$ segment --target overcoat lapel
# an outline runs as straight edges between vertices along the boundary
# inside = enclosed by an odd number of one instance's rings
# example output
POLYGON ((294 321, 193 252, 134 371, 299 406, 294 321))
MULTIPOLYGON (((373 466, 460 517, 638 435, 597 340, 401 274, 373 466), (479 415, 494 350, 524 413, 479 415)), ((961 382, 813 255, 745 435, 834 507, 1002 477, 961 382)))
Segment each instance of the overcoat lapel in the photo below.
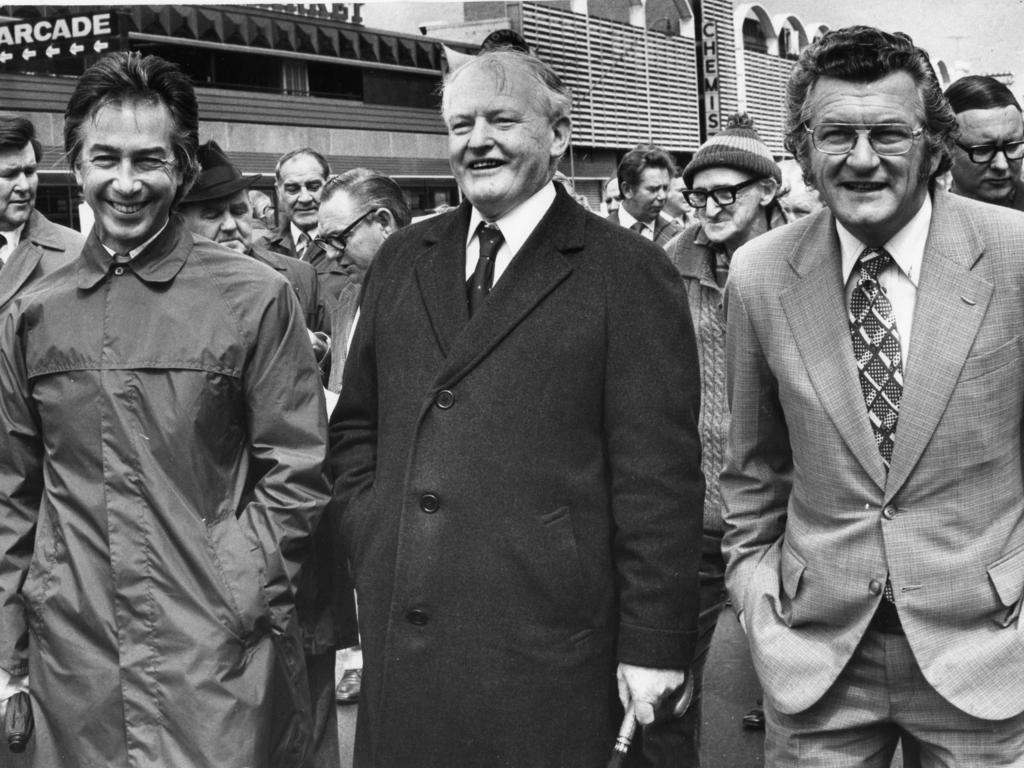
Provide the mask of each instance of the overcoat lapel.
POLYGON ((945 195, 937 192, 929 237, 926 246, 917 295, 910 350, 889 478, 885 496, 890 499, 907 479, 930 440, 945 410, 987 310, 993 291, 993 284, 971 271, 984 248, 970 224, 945 204, 945 195))
POLYGON ((465 293, 464 245, 468 227, 469 209, 462 211, 449 229, 446 236, 416 261, 416 274, 435 332, 446 356, 446 360, 436 379, 438 385, 448 386, 459 379, 485 356, 571 272, 571 266, 563 254, 583 247, 584 212, 575 201, 559 190, 555 202, 510 264, 475 317, 469 321, 465 293))
POLYGON ((465 201, 454 214, 438 219, 437 224, 424 234, 425 251, 414 261, 415 276, 436 340, 443 354, 447 357, 455 338, 468 320, 465 281, 465 245, 471 208, 465 201))
POLYGON ((842 275, 840 247, 831 215, 821 214, 815 226, 808 229, 792 253, 790 262, 796 274, 793 284, 781 294, 780 301, 807 373, 818 397, 837 430, 865 471, 881 489, 885 486, 886 471, 874 439, 861 390, 850 337, 842 275))
POLYGON ((28 225, 23 232, 21 241, 0 273, 0 306, 7 304, 17 293, 33 273, 43 256, 42 247, 64 250, 63 243, 57 234, 45 227, 45 221, 38 212, 33 211, 28 225))

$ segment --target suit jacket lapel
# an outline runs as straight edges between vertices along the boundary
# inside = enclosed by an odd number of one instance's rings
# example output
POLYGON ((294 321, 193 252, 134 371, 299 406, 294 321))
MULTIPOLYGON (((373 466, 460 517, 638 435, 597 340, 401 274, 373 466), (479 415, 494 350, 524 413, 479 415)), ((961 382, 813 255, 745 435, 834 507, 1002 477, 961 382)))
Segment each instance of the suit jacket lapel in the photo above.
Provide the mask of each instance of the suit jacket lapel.
POLYGON ((780 301, 808 375, 820 401, 842 437, 867 474, 872 477, 880 489, 885 485, 886 471, 872 433, 859 383, 859 377, 851 345, 841 266, 841 254, 832 216, 822 213, 814 227, 809 228, 792 253, 790 261, 797 275, 792 285, 781 294, 780 301))
POLYGON ((967 220, 950 207, 948 195, 936 192, 930 232, 926 246, 917 294, 909 357, 886 495, 889 499, 896 493, 912 471, 942 417, 986 312, 993 290, 993 284, 970 271, 983 251, 983 244, 967 220))

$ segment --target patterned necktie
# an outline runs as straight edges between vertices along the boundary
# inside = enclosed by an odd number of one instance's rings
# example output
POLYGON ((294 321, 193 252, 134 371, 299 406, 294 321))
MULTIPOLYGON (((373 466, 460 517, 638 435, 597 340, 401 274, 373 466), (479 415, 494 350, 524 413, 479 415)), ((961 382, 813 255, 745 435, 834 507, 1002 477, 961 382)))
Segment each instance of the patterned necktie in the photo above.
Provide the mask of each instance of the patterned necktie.
POLYGON ((297 256, 300 260, 304 260, 307 251, 311 241, 310 236, 305 232, 301 232, 300 234, 298 243, 296 247, 296 252, 297 256))
POLYGON ((900 340, 891 303, 877 280, 878 275, 892 260, 891 255, 883 249, 866 248, 857 260, 861 275, 850 300, 850 330, 862 390, 877 445, 887 470, 891 462, 899 408, 903 387, 903 372, 900 340))
POLYGON ((470 317, 476 312, 488 294, 492 286, 496 256, 504 240, 501 231, 495 225, 482 222, 476 232, 479 242, 479 255, 476 267, 469 286, 468 299, 470 317))

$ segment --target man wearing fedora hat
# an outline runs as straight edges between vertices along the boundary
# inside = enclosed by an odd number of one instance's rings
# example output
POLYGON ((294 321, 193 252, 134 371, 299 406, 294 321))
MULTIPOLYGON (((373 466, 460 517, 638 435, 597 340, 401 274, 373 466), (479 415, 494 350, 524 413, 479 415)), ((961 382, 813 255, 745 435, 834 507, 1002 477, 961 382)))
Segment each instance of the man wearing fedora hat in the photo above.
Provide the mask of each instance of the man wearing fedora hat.
POLYGON ((242 175, 215 140, 210 140, 198 148, 198 159, 201 170, 194 184, 178 208, 188 229, 233 250, 252 256, 282 274, 291 284, 305 315, 307 326, 314 335, 310 337, 321 365, 329 344, 326 334, 330 326, 324 303, 320 299, 315 269, 309 264, 277 254, 255 242, 253 234, 252 210, 247 191, 262 178, 261 174, 242 175))
MULTIPOLYGON (((313 768, 338 767, 340 751, 337 735, 337 716, 334 698, 334 666, 336 649, 354 645, 358 641, 353 593, 340 544, 333 533, 338 526, 330 521, 330 511, 326 510, 314 535, 311 555, 300 575, 296 606, 304 642, 313 718, 313 768)), ((320 299, 316 269, 312 265, 271 251, 253 241, 252 212, 247 191, 262 175, 243 175, 214 140, 210 140, 198 148, 199 175, 178 209, 186 226, 194 233, 267 264, 289 280, 302 307, 318 360, 328 358, 329 339, 321 332, 331 324, 324 305, 320 299)))

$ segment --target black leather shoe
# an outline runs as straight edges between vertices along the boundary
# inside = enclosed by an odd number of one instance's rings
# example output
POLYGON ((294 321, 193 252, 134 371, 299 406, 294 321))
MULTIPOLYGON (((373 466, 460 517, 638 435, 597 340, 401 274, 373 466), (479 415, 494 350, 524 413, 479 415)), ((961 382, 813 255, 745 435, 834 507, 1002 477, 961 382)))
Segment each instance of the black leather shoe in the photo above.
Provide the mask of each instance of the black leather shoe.
POLYGON ((742 719, 742 724, 744 729, 755 730, 759 730, 763 731, 765 728, 765 715, 763 707, 759 706, 755 706, 746 713, 742 719))
POLYGON ((343 704, 356 703, 359 698, 361 690, 361 669, 348 669, 344 673, 336 689, 336 702, 343 704))

